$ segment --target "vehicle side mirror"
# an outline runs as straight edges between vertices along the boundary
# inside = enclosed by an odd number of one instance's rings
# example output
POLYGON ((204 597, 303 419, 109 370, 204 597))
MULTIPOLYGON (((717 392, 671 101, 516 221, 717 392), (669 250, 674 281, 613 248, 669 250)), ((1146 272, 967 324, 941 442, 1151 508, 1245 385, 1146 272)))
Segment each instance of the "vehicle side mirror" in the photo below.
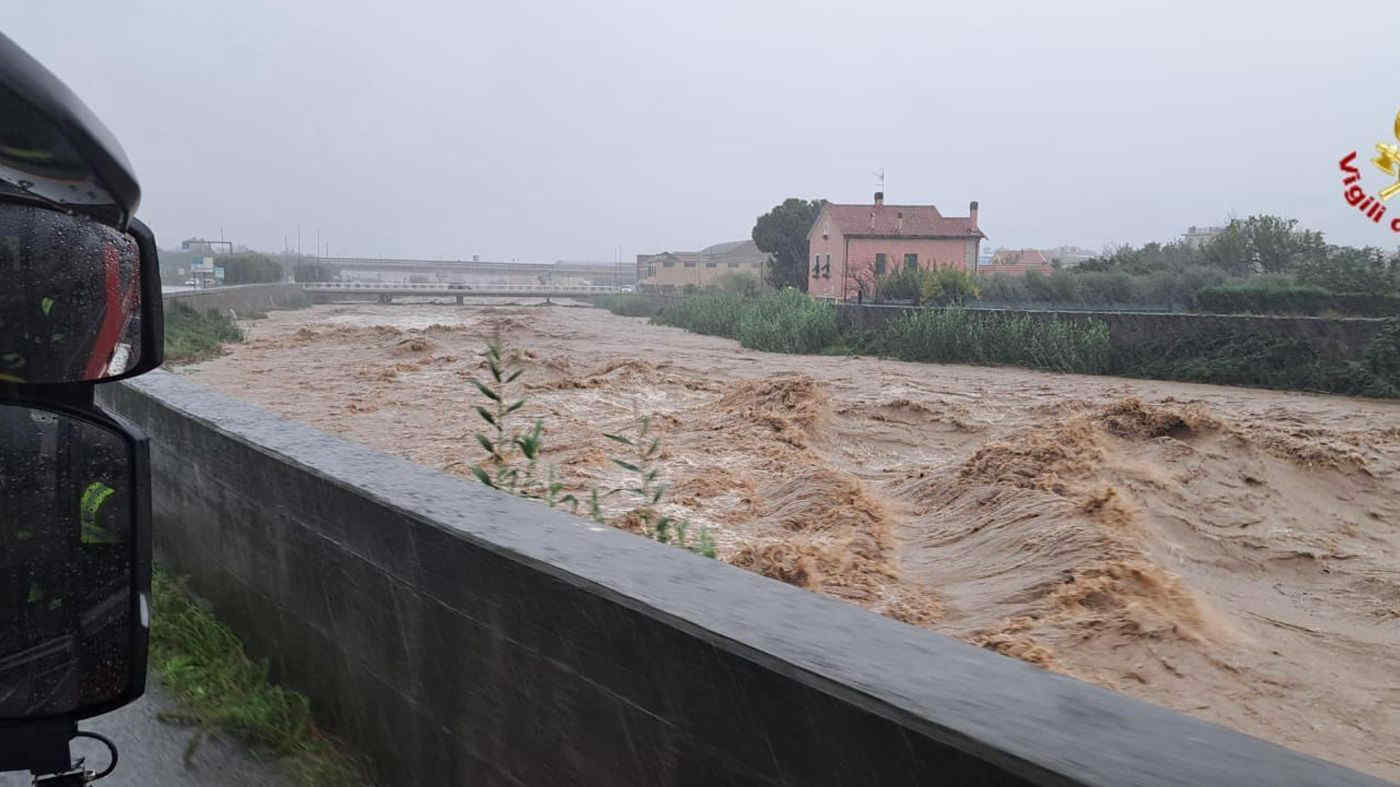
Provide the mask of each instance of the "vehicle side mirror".
POLYGON ((93 407, 93 384, 130 377, 157 367, 163 359, 163 318, 156 246, 149 228, 133 218, 140 199, 139 186, 120 146, 98 119, 64 84, 0 33, 0 771, 29 769, 38 783, 77 784, 108 774, 116 761, 116 747, 96 733, 77 730, 76 722, 120 707, 143 695, 149 634, 150 540, 150 474, 148 441, 138 430, 93 407), (79 735, 105 741, 113 756, 106 772, 93 775, 71 762, 69 741, 79 735))
POLYGON ((125 233, 88 217, 38 205, 10 204, 0 211, 0 275, 6 283, 0 290, 0 382, 23 385, 110 381, 137 375, 159 366, 163 359, 163 318, 157 255, 153 236, 141 221, 131 220, 125 233))
MULTIPOLYGON (((6 728, 45 719, 77 720, 104 713, 139 697, 144 690, 149 624, 150 509, 148 444, 144 435, 104 414, 56 405, 0 402, 0 738, 6 737, 6 728)), ((4 749, 0 745, 0 770, 5 770, 4 749)))

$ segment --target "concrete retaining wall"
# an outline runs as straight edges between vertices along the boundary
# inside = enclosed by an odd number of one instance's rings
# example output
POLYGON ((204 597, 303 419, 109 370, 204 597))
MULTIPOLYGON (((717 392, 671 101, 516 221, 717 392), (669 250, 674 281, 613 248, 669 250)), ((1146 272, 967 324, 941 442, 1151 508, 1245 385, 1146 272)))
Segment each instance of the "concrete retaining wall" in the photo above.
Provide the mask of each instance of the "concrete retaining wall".
MULTIPOLYGON (((1116 349, 1127 349, 1168 336, 1188 340, 1200 337, 1216 337, 1229 330, 1243 330, 1269 336, 1290 336, 1302 338, 1322 354, 1351 359, 1359 358, 1370 340, 1386 321, 1374 318, 1333 318, 1311 317, 1118 312, 973 310, 974 314, 1026 316, 1042 320, 1098 320, 1108 324, 1110 342, 1116 349)), ((843 325, 868 330, 919 308, 899 306, 837 304, 838 318, 843 325)))
POLYGON ((161 371, 130 382, 99 386, 99 400, 151 434, 157 550, 271 666, 275 678, 308 693, 334 729, 375 757, 387 783, 411 785, 844 785, 1013 784, 1072 785, 1376 785, 1376 780, 710 560, 451 477, 281 419, 161 371))
POLYGON ((237 314, 260 312, 272 309, 295 308, 309 305, 311 301, 297 284, 289 283, 254 284, 165 293, 164 298, 165 303, 181 303, 201 311, 213 309, 221 311, 231 309, 237 314))

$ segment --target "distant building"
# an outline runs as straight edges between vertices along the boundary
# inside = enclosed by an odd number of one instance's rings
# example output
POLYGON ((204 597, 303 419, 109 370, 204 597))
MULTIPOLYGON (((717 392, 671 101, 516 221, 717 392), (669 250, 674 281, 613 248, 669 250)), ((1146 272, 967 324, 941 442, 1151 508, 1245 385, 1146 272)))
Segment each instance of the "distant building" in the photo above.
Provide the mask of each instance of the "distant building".
POLYGON ((663 291, 680 289, 688 285, 703 287, 716 284, 725 273, 742 272, 760 276, 767 257, 751 239, 716 244, 695 252, 667 252, 637 255, 636 274, 639 288, 663 291))
POLYGON ((1081 247, 1066 245, 1050 249, 1043 249, 1042 253, 1052 264, 1058 262, 1063 267, 1072 267, 1100 255, 1095 252, 1081 247))
POLYGON ((1024 275, 1028 272, 1035 271, 1046 274, 1050 273, 1053 269, 1044 253, 1036 249, 1021 249, 1017 250, 999 249, 988 264, 978 266, 977 273, 981 275, 1006 274, 1011 275, 1024 275))
POLYGON ((1182 241, 1187 245, 1193 248, 1199 249, 1226 229, 1225 227, 1203 227, 1191 226, 1186 233, 1182 234, 1182 241))
POLYGON ((875 192, 873 204, 828 204, 823 207, 808 235, 810 254, 808 292, 814 297, 838 300, 856 300, 864 294, 872 292, 876 279, 889 274, 901 267, 927 269, 937 266, 952 266, 971 271, 976 267, 980 241, 985 238, 978 226, 978 202, 970 202, 968 217, 945 217, 932 205, 885 205, 883 192, 875 192))

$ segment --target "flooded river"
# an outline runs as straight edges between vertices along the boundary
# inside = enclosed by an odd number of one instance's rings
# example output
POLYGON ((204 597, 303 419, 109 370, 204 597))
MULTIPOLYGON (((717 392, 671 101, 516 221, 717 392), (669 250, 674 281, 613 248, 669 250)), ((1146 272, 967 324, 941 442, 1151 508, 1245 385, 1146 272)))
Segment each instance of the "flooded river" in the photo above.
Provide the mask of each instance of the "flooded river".
MULTIPOLYGON (((482 427, 471 406, 485 403, 468 378, 486 379, 481 353, 488 337, 501 336, 522 366, 520 426, 543 418, 546 461, 575 494, 628 480, 610 458, 623 456, 603 433, 627 433, 645 415, 661 440, 661 479, 670 487, 660 509, 713 531, 722 560, 1031 662, 1390 779, 1400 776, 1400 403, 1211 386, 855 358, 771 354, 579 305, 339 304, 277 313, 248 324, 249 340, 218 359, 179 370, 198 381, 288 417, 419 463, 465 476, 484 454, 472 436, 482 427)), ((604 512, 618 526, 630 526, 633 505, 614 495, 604 512)))

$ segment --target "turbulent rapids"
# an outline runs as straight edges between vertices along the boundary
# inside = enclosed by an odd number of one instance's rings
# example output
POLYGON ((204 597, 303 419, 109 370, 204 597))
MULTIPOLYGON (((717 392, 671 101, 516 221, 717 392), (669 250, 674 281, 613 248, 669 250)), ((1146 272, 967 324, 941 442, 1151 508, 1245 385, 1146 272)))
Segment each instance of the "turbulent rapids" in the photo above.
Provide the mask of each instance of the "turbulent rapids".
MULTIPOLYGON (((713 531, 721 560, 917 625, 1390 779, 1400 777, 1400 405, 1388 402, 1184 384, 838 357, 775 355, 583 306, 424 304, 319 306, 249 323, 249 341, 222 358, 180 370, 197 380, 316 427, 463 477, 480 455, 471 408, 481 398, 466 381, 481 374, 484 341, 500 335, 523 366, 524 421, 544 419, 546 459, 574 492, 623 480, 604 432, 621 432, 647 414, 662 438, 663 510, 713 531)), ((629 526, 625 507, 605 510, 614 525, 629 526)))

